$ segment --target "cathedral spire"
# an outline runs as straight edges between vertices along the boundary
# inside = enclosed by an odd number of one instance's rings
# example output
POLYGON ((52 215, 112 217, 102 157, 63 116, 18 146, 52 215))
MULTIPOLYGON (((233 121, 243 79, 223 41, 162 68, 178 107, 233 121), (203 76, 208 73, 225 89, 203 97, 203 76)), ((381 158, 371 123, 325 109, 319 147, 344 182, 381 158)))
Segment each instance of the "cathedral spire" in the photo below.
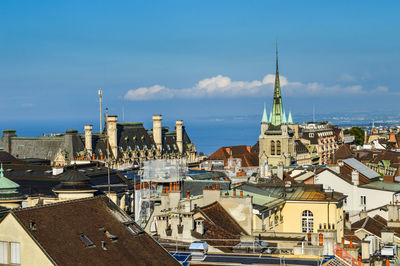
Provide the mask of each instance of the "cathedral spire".
POLYGON ((278 58, 278 44, 276 41, 276 71, 275 76, 274 93, 273 106, 271 123, 276 126, 281 125, 283 121, 282 122, 283 110, 282 101, 280 83, 279 77, 278 58))

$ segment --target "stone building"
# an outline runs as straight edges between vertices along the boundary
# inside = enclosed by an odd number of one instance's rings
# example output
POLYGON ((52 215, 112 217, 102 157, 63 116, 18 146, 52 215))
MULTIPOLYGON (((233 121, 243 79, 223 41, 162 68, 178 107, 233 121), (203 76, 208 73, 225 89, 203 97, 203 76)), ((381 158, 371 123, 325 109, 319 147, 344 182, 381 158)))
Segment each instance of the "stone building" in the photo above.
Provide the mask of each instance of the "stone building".
POLYGON ((15 130, 3 130, 3 134, 0 140, 0 145, 3 149, 19 159, 32 158, 37 158, 49 160, 54 165, 66 165, 77 160, 105 160, 109 154, 116 166, 127 165, 137 165, 146 160, 166 158, 185 158, 189 162, 195 162, 198 158, 195 146, 190 139, 181 120, 176 121, 175 127, 175 131, 170 131, 168 127, 163 127, 161 123, 162 119, 162 115, 153 115, 153 129, 145 129, 142 123, 119 123, 117 116, 108 116, 106 122, 105 130, 100 133, 93 133, 93 127, 90 125, 84 125, 84 134, 79 134, 77 130, 68 130, 63 134, 53 134, 36 137, 18 137, 15 130))
POLYGON ((276 70, 272 110, 269 119, 267 113, 265 105, 261 123, 261 133, 259 137, 259 166, 266 164, 274 166, 280 165, 287 166, 295 162, 296 153, 295 150, 295 125, 293 125, 292 116, 290 112, 288 118, 287 118, 283 107, 282 100, 279 76, 278 63, 278 51, 276 51, 276 70))
POLYGON ((308 123, 300 124, 300 139, 304 144, 310 148, 315 148, 316 151, 319 157, 319 165, 326 165, 334 162, 334 155, 338 148, 339 136, 337 132, 338 127, 331 124, 327 122, 312 122, 308 123))

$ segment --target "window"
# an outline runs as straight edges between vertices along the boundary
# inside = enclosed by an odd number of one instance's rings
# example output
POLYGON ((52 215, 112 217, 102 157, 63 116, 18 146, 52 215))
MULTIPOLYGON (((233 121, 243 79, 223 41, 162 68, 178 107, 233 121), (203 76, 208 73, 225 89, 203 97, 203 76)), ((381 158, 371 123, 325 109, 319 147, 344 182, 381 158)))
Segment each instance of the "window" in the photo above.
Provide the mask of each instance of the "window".
POLYGON ((314 137, 314 133, 309 133, 309 137, 312 138, 314 137))
POLYGON ((95 247, 94 243, 84 234, 80 234, 79 236, 84 243, 85 243, 87 247, 95 247))
POLYGON ((10 244, 11 250, 11 257, 10 262, 13 264, 20 264, 20 243, 15 242, 11 242, 11 246, 10 244))
POLYGON ((276 151, 277 155, 281 155, 281 144, 279 140, 278 140, 276 145, 277 147, 276 146, 276 151))
POLYGON ((361 196, 361 205, 366 205, 366 196, 361 196))
POLYGON ((302 232, 307 233, 312 233, 313 231, 313 215, 311 211, 307 210, 304 210, 302 214, 302 232))
POLYGON ((271 155, 275 155, 275 141, 271 141, 271 155))
POLYGON ((8 264, 8 242, 0 242, 0 264, 8 264))
POLYGON ((16 242, 0 242, 0 264, 20 264, 20 243, 16 242))

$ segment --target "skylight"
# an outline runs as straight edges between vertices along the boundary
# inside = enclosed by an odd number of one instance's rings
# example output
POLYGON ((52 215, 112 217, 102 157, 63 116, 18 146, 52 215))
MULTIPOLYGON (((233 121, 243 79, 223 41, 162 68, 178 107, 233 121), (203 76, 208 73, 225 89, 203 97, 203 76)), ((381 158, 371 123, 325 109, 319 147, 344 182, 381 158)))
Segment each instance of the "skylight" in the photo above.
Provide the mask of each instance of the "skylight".
POLYGON ((79 236, 84 243, 85 243, 87 247, 95 247, 94 243, 84 234, 80 234, 79 236))

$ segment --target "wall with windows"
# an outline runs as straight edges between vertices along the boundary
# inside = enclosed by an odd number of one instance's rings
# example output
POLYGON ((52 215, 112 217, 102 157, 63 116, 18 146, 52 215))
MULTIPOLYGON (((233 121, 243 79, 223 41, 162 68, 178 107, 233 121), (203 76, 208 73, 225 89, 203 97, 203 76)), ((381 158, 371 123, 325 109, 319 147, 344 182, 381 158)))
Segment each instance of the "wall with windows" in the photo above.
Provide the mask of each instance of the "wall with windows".
POLYGON ((0 264, 7 260, 8 265, 12 263, 11 258, 14 261, 19 261, 19 263, 13 263, 13 265, 36 265, 40 266, 45 265, 53 265, 51 262, 39 247, 23 228, 20 224, 15 218, 12 214, 8 214, 0 223, 0 264))
MULTIPOLYGON (((326 170, 316 175, 314 179, 314 183, 323 185, 324 189, 332 189, 335 191, 340 192, 348 196, 344 205, 344 210, 349 213, 351 222, 359 220, 359 212, 365 209, 367 211, 389 204, 393 199, 394 192, 390 191, 381 190, 365 188, 360 187, 346 181, 332 172, 326 170)), ((378 214, 387 219, 387 212, 379 212, 372 215, 378 214)))
POLYGON ((294 202, 287 201, 282 211, 283 224, 282 225, 282 232, 306 233, 310 232, 313 233, 317 233, 320 226, 328 228, 328 223, 330 224, 330 228, 337 230, 337 241, 341 241, 341 237, 343 236, 344 218, 343 208, 340 204, 324 202, 316 202, 312 201, 308 202, 294 202))

